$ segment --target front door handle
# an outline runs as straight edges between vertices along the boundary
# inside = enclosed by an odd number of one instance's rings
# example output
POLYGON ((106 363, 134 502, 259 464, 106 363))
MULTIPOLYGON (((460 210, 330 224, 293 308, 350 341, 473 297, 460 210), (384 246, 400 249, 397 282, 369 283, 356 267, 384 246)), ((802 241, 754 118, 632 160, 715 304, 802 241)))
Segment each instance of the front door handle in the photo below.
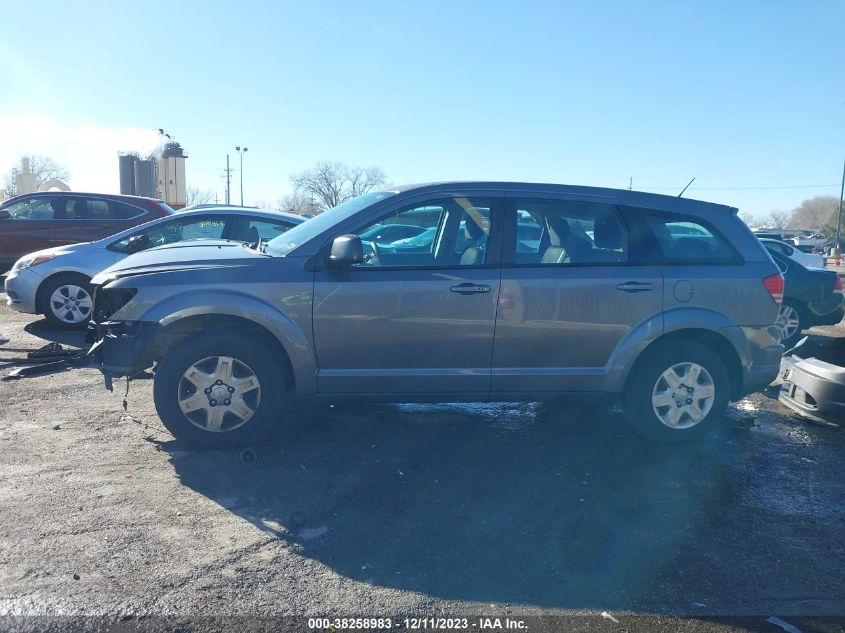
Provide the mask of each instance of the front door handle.
POLYGON ((480 284, 482 285, 466 282, 451 287, 450 291, 465 295, 491 292, 491 286, 480 284))
POLYGON ((630 281, 617 285, 617 289, 627 292, 641 292, 650 291, 654 290, 654 284, 647 282, 640 282, 630 281))

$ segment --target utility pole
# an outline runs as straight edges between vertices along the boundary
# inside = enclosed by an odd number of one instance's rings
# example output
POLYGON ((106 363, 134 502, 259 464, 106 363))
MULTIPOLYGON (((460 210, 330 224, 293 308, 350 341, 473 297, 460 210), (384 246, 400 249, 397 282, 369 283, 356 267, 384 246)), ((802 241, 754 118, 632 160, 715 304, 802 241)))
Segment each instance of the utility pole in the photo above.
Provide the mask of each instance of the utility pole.
POLYGON ((243 206, 244 202, 243 195, 243 154, 247 152, 249 148, 245 147, 241 148, 240 146, 236 146, 235 149, 239 153, 240 157, 240 206, 243 206))
POLYGON ((841 223, 843 208, 843 194, 845 194, 845 164, 843 164, 843 172, 842 183, 840 193, 840 197, 837 221, 836 237, 836 241, 835 246, 837 257, 839 253, 840 235, 841 223))
POLYGON ((229 156, 227 153, 226 158, 226 168, 225 172, 226 182, 226 206, 230 205, 230 187, 231 173, 232 169, 230 169, 229 162, 229 156))

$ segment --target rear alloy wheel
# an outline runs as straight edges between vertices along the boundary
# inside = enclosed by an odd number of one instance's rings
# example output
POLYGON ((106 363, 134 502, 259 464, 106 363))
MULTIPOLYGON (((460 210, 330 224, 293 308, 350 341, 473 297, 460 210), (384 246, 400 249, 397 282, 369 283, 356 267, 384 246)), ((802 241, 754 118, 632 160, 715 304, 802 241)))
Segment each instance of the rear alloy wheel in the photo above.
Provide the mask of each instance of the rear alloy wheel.
POLYGON ((800 308, 796 305, 790 302, 784 302, 781 306, 776 323, 777 328, 780 336, 780 340, 787 348, 792 346, 798 339, 803 329, 803 322, 800 308))
POLYGON ((281 369, 281 360, 255 338, 229 330, 220 330, 185 338, 174 343, 157 366, 153 389, 156 409, 163 423, 174 436, 192 446, 209 448, 240 447, 255 441, 270 431, 282 416, 287 399, 284 374, 281 369))
POLYGON ((723 418, 729 401, 730 379, 724 364, 714 352, 697 342, 684 340, 660 344, 648 350, 632 371, 623 398, 624 409, 629 421, 640 433, 653 440, 669 443, 684 442, 704 435, 723 418))
POLYGON ((686 362, 674 365, 661 374, 654 387, 652 394, 652 404, 653 412, 662 423, 671 429, 683 429, 690 428, 701 422, 709 414, 715 400, 715 387, 710 373, 698 363, 686 362))
POLYGON ((92 291, 88 279, 80 275, 62 275, 48 281, 41 292, 42 300, 41 309, 49 323, 54 326, 66 329, 82 329, 86 327, 90 319, 93 306, 92 291))

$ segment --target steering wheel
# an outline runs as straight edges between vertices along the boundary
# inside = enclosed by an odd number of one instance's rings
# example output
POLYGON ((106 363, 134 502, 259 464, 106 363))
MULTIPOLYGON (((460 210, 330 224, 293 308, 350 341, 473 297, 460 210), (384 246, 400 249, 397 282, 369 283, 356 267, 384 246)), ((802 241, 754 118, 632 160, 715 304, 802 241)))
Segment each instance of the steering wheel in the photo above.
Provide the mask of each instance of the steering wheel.
POLYGON ((370 266, 380 266, 379 247, 375 241, 367 241, 362 243, 364 250, 364 264, 370 266))

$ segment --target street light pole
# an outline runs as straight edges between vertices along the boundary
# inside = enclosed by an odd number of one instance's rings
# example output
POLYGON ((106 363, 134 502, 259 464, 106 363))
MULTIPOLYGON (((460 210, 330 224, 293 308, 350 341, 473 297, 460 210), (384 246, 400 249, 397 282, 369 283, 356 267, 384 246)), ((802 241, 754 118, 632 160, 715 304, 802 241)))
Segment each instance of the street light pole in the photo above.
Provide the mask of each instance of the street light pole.
POLYGON ((839 250, 839 246, 841 223, 843 207, 843 194, 845 194, 845 164, 844 162, 843 167, 842 185, 841 185, 839 205, 837 221, 836 240, 835 248, 838 254, 839 250))
POLYGON ((244 206, 243 185, 243 154, 247 152, 249 148, 245 147, 241 148, 240 146, 236 146, 235 149, 239 153, 240 157, 240 206, 244 206))

